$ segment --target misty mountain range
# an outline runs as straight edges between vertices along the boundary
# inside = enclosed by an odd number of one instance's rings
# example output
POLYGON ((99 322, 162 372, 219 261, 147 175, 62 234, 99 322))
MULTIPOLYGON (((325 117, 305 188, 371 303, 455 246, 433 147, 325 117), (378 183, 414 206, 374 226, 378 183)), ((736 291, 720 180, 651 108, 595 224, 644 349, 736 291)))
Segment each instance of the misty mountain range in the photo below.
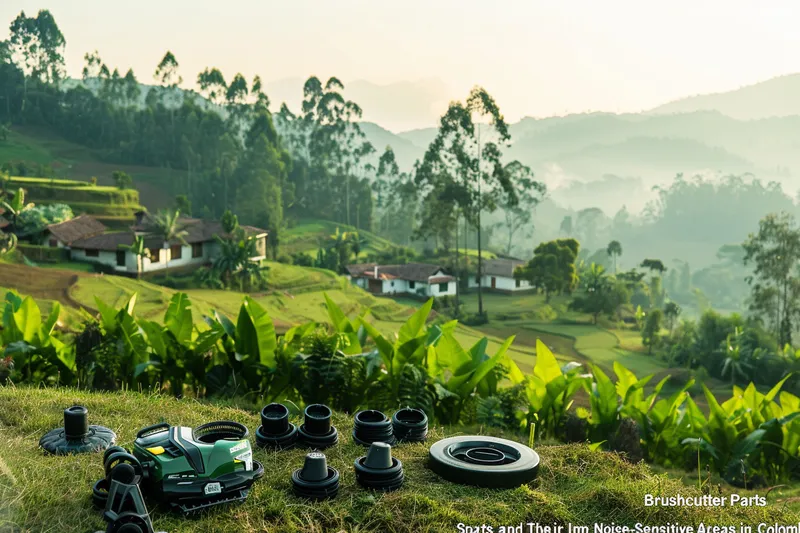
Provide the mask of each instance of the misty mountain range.
MULTIPOLYGON (((504 152, 508 160, 517 159, 532 168, 538 178, 546 183, 552 199, 561 206, 574 209, 599 206, 610 216, 624 204, 633 212, 639 211, 653 195, 652 186, 669 183, 676 174, 751 174, 765 182, 777 181, 794 197, 800 183, 800 74, 779 77, 727 92, 689 97, 664 104, 646 112, 621 114, 599 112, 543 118, 527 117, 509 126, 513 144, 504 152)), ((438 79, 380 85, 362 80, 345 83, 344 96, 358 103, 364 111, 362 129, 377 151, 375 160, 386 146, 392 146, 402 171, 410 171, 436 135, 436 127, 403 130, 403 125, 438 122, 438 116, 446 109, 448 88, 438 79)), ((289 78, 266 84, 265 89, 275 111, 283 102, 299 113, 304 79, 289 78)), ((178 89, 173 100, 179 104, 185 93, 178 89)), ((99 84, 90 80, 87 86, 96 91, 99 84)), ((195 97, 200 105, 211 105, 200 97, 195 97)), ((66 86, 82 82, 72 79, 66 86)), ((147 91, 142 90, 142 106, 147 91)))
MULTIPOLYGON (((690 97, 665 104, 647 112, 626 114, 598 113, 578 114, 540 119, 526 118, 510 125, 513 145, 505 152, 508 159, 517 159, 531 167, 548 186, 555 201, 575 209, 601 204, 609 214, 625 203, 632 210, 639 210, 650 196, 652 186, 669 182, 676 174, 751 174, 765 182, 778 181, 793 197, 800 184, 800 74, 776 78, 729 92, 690 97), (602 187, 591 186, 599 180, 602 187)), ((391 144, 402 169, 410 170, 437 132, 434 127, 393 133, 373 122, 366 122, 361 125, 368 138, 379 151, 391 144)), ((414 91, 407 102, 392 92, 390 102, 399 101, 400 110, 406 105, 422 114, 424 91, 414 91)), ((363 101, 380 101, 381 86, 371 85, 373 95, 363 101)), ((363 105, 365 119, 373 118, 369 106, 363 105)), ((394 112, 391 104, 386 104, 382 113, 394 112)), ((370 84, 361 84, 358 91, 365 92, 370 84)), ((346 85, 345 96, 354 99, 346 85)), ((429 99, 427 107, 435 103, 429 99)))

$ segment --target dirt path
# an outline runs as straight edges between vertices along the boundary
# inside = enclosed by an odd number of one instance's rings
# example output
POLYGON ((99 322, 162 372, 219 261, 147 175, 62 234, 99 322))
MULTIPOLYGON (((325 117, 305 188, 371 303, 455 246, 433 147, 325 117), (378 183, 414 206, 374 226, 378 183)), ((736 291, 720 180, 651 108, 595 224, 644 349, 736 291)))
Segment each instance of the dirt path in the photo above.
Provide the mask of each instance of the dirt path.
POLYGON ((48 269, 23 265, 1 263, 0 268, 0 286, 14 289, 25 295, 29 295, 36 299, 42 299, 55 300, 68 307, 76 309, 84 309, 91 313, 96 313, 96 310, 77 301, 70 294, 71 287, 78 282, 80 277, 87 277, 93 275, 57 269, 48 269))

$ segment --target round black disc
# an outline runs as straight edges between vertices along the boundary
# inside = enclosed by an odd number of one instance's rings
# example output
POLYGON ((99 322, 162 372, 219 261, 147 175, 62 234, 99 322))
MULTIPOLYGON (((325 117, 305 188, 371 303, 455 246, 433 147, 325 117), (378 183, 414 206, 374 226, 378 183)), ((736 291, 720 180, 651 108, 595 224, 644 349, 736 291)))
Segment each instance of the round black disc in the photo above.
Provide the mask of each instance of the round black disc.
POLYGON ((40 439, 39 446, 48 453, 59 455, 100 452, 105 450, 116 441, 116 434, 110 429, 105 427, 93 425, 89 426, 87 434, 76 438, 68 438, 64 428, 58 428, 49 432, 40 439))
POLYGON ((440 440, 431 446, 429 454, 429 465, 432 470, 447 480, 462 484, 499 488, 512 488, 532 481, 537 476, 540 460, 539 455, 530 448, 513 441, 493 437, 473 436, 461 436, 440 440))

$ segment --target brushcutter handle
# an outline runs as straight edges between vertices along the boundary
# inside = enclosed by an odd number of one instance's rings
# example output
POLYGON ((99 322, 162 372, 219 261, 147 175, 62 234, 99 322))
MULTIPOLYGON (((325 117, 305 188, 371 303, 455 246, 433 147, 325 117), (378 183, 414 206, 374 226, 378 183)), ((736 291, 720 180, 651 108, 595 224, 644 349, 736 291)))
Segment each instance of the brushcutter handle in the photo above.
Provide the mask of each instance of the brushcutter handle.
POLYGON ((141 438, 145 435, 156 432, 153 430, 162 429, 170 429, 170 424, 163 422, 158 424, 152 425, 141 429, 137 434, 137 438, 141 438))

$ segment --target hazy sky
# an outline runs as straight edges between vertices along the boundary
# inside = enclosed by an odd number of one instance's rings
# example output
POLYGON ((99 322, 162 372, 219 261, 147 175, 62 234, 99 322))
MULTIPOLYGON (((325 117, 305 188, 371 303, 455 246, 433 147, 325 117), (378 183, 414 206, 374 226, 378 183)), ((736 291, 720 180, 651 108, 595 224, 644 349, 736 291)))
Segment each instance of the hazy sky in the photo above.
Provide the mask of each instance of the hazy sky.
POLYGON ((743 1, 719 0, 652 2, 637 0, 570 1, 376 0, 159 0, 115 1, 101 0, 1 1, 0 6, 0 38, 7 37, 7 25, 22 8, 31 16, 40 8, 50 8, 67 39, 66 57, 69 75, 79 76, 85 52, 98 49, 103 60, 123 71, 132 66, 141 81, 150 82, 156 64, 168 48, 177 56, 186 85, 193 84, 197 73, 207 66, 218 66, 229 78, 238 71, 250 78, 257 73, 267 82, 296 77, 336 75, 345 82, 362 79, 378 83, 437 78, 446 84, 451 97, 463 98, 472 85, 481 84, 493 94, 508 119, 595 110, 638 111, 687 95, 728 90, 783 74, 800 72, 800 6, 796 0, 743 1))

